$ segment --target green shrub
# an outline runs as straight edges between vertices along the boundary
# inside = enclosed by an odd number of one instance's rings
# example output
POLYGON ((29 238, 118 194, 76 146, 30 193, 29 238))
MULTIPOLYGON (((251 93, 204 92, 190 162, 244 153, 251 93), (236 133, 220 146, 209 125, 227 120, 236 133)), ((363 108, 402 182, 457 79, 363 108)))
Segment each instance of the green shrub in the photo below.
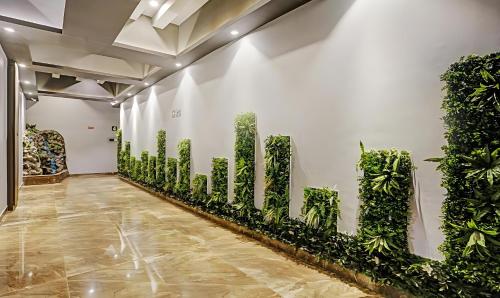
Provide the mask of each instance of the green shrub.
POLYGON ((179 157, 179 178, 177 182, 175 191, 177 195, 184 198, 189 196, 190 190, 190 168, 191 148, 191 144, 189 139, 185 139, 180 141, 178 145, 179 157))
POLYGON ((155 187, 156 183, 156 156, 149 156, 148 168, 147 179, 147 184, 152 187, 155 187))
POLYGON ((289 216, 289 199, 290 175, 291 153, 291 141, 289 136, 269 136, 265 142, 265 196, 263 212, 266 222, 278 225, 289 216))
POLYGON ((157 181, 156 185, 158 189, 162 189, 164 187, 165 181, 166 152, 166 131, 161 129, 158 133, 157 138, 157 148, 158 146, 157 155, 158 156, 157 163, 157 171, 156 175, 157 181))
POLYGON ((141 163, 142 167, 139 179, 139 181, 143 183, 143 184, 147 184, 148 172, 149 154, 147 150, 143 150, 141 153, 141 163))
POLYGON ((131 156, 130 163, 131 167, 129 168, 131 168, 130 173, 130 178, 135 181, 137 177, 137 175, 135 171, 135 166, 136 160, 135 156, 131 156))
POLYGON ((361 143, 362 154, 359 166, 363 173, 360 179, 360 224, 358 233, 368 253, 377 257, 397 255, 408 251, 408 241, 407 234, 409 215, 409 201, 412 190, 412 164, 409 152, 394 149, 388 150, 375 150, 365 151, 361 143))
POLYGON ((170 195, 174 194, 175 187, 177 180, 177 160, 174 158, 169 157, 167 160, 167 165, 166 182, 164 188, 165 192, 170 195))
POLYGON ((131 145, 129 141, 126 141, 125 143, 125 147, 123 159, 123 169, 125 176, 130 177, 130 170, 131 172, 130 165, 131 149, 131 145))
POLYGON ((123 130, 119 129, 118 130, 116 133, 117 145, 117 163, 118 173, 121 174, 122 174, 122 135, 122 131, 123 130))
POLYGON ((210 199, 209 204, 223 204, 227 203, 228 199, 228 160, 225 158, 212 158, 212 191, 210 199))
POLYGON ((201 202, 206 202, 208 201, 207 180, 207 176, 205 175, 199 174, 195 174, 193 181, 192 198, 193 200, 201 202))
POLYGON ((234 207, 239 210, 241 214, 246 214, 255 209, 254 200, 255 166, 255 153, 256 131, 256 118, 254 113, 246 113, 237 116, 235 120, 235 132, 236 136, 235 145, 235 170, 234 193, 234 207))
POLYGON ((329 188, 316 188, 308 187, 304 189, 304 203, 300 213, 304 219, 306 225, 310 228, 316 229, 328 236, 337 232, 337 216, 339 213, 338 203, 339 204, 338 192, 329 188))
POLYGON ((500 169, 500 52, 488 55, 464 57, 452 65, 442 76, 446 92, 442 107, 445 112, 444 120, 446 129, 445 136, 448 144, 443 147, 445 155, 443 159, 429 159, 440 162, 439 168, 443 173, 442 185, 446 188, 447 192, 443 205, 443 222, 442 226, 446 239, 441 248, 446 258, 446 262, 457 276, 485 291, 493 292, 500 296, 500 169))
POLYGON ((141 180, 142 162, 140 160, 136 159, 135 161, 134 172, 134 176, 133 180, 136 182, 140 183, 141 181, 141 180))

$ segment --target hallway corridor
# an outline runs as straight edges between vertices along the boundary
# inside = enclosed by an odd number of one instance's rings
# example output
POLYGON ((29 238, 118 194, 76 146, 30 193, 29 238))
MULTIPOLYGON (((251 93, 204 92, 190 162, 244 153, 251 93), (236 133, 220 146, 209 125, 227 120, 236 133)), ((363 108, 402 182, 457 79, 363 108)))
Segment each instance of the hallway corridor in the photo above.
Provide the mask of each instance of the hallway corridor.
POLYGON ((25 187, 20 194, 20 204, 16 211, 5 216, 0 225, 0 297, 7 297, 237 297, 373 297, 341 281, 298 264, 256 243, 217 226, 121 181, 115 176, 80 176, 67 178, 62 184, 54 185, 25 187))

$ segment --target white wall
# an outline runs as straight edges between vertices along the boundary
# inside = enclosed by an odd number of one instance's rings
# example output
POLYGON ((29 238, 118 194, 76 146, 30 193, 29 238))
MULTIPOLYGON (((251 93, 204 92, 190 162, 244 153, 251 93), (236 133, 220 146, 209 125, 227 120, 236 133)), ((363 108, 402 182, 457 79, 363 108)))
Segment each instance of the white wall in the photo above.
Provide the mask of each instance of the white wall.
MULTIPOLYGON (((167 132, 167 155, 177 157, 176 146, 180 138, 192 138, 192 171, 209 174, 212 156, 227 156, 230 160, 230 177, 234 177, 234 117, 240 112, 255 112, 257 116, 258 135, 256 205, 262 207, 264 184, 264 139, 271 134, 283 134, 292 136, 294 153, 291 196, 291 214, 298 217, 303 200, 303 188, 307 186, 338 186, 341 199, 340 231, 355 233, 359 204, 356 165, 360 155, 359 144, 361 139, 367 148, 386 148, 395 147, 411 151, 416 168, 415 179, 416 194, 411 203, 412 220, 410 229, 411 249, 416 254, 433 258, 441 258, 436 247, 444 240, 439 228, 444 189, 440 187, 440 177, 433 164, 423 162, 424 158, 441 156, 440 147, 444 144, 441 106, 442 96, 440 76, 458 57, 472 53, 483 54, 499 50, 500 43, 500 0, 325 0, 312 2, 232 44, 215 52, 147 90, 121 106, 121 124, 124 131, 124 140, 132 140, 132 153, 137 156, 143 148, 156 153, 155 138, 157 130, 164 128, 167 132), (182 117, 174 119, 170 117, 172 109, 181 109, 182 117)), ((230 195, 234 191, 230 181, 230 195)))
POLYGON ((112 126, 117 126, 119 122, 119 110, 107 103, 66 98, 49 97, 41 96, 39 102, 29 108, 26 112, 26 122, 30 124, 36 124, 39 130, 52 129, 61 133, 65 140, 67 155, 67 163, 70 174, 101 173, 112 172, 116 172, 117 168, 116 159, 116 142, 109 142, 109 138, 113 138, 115 133, 112 130, 112 126), (96 129, 88 129, 89 126, 96 129))
POLYGON ((18 102, 18 187, 22 187, 23 183, 23 140, 25 128, 26 124, 25 123, 26 99, 24 95, 20 90, 19 85, 19 73, 17 70, 16 75, 16 86, 18 86, 17 90, 18 102))
POLYGON ((7 207, 7 69, 8 65, 6 56, 1 46, 0 47, 0 216, 7 207))

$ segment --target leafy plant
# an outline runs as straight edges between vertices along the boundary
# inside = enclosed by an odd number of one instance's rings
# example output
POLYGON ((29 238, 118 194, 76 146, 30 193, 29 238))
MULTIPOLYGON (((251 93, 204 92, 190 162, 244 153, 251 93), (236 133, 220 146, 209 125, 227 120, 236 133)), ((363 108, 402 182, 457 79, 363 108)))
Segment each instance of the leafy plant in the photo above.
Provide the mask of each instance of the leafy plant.
POLYGON ((134 170, 134 175, 133 180, 136 182, 140 182, 141 180, 141 175, 142 165, 141 161, 136 159, 135 161, 134 170))
POLYGON ((264 218, 268 223, 272 223, 279 225, 283 219, 287 218, 289 214, 289 194, 290 174, 291 152, 290 136, 280 136, 270 136, 266 139, 265 166, 265 197, 263 209, 264 218))
POLYGON ((190 168, 191 150, 191 144, 189 139, 185 139, 180 141, 178 145, 179 157, 179 179, 177 182, 175 190, 176 195, 183 197, 188 197, 190 193, 190 174, 191 172, 190 168))
POLYGON ((117 145, 117 162, 118 172, 119 174, 123 174, 122 171, 122 130, 120 129, 118 129, 116 133, 117 145))
POLYGON ((214 204, 214 205, 227 203, 228 197, 228 160, 225 158, 212 158, 212 190, 211 197, 208 204, 214 204))
POLYGON ((167 165, 166 182, 164 188, 164 190, 167 194, 172 195, 174 194, 176 182, 177 182, 177 159, 170 157, 167 160, 167 165))
POLYGON ((196 201, 205 202, 207 202, 209 198, 208 196, 207 183, 207 176, 205 175, 199 174, 195 174, 195 176, 193 179, 192 199, 196 201))
POLYGON ((137 177, 136 171, 135 170, 135 166, 136 160, 135 156, 132 156, 130 160, 131 169, 130 174, 130 178, 135 181, 136 181, 137 177))
POLYGON ((131 168, 130 167, 131 148, 131 145, 129 141, 126 141, 125 143, 125 147, 123 159, 123 171, 125 176, 130 177, 131 168))
POLYGON ((166 131, 164 130, 159 130, 157 136, 157 154, 158 158, 157 160, 156 177, 157 181, 156 182, 156 187, 161 190, 164 186, 166 181, 165 171, 166 163, 166 131))
POLYGON ((483 219, 487 222, 494 223, 500 223, 500 186, 490 186, 482 190, 474 189, 474 198, 467 200, 468 207, 467 208, 470 213, 473 214, 473 219, 479 221, 483 219))
POLYGON ((147 173, 147 184, 153 187, 156 185, 156 156, 149 156, 148 168, 147 173))
MULTIPOLYGON (((463 232, 463 237, 462 235, 461 241, 465 243, 466 242, 465 248, 462 253, 463 257, 468 257, 472 254, 476 252, 479 258, 485 259, 487 257, 492 257, 490 252, 489 247, 500 247, 500 242, 494 238, 499 235, 498 227, 479 227, 473 219, 467 222, 465 227, 455 226, 456 229, 463 232)), ((496 259, 499 256, 495 256, 496 259)))
POLYGON ((147 184, 148 174, 148 173, 149 154, 147 150, 143 150, 141 153, 141 161, 142 167, 141 172, 139 177, 139 181, 143 183, 143 184, 147 184))
POLYGON ((392 240, 396 238, 397 234, 389 229, 385 228, 378 224, 375 228, 368 228, 364 230, 365 237, 366 239, 364 243, 366 249, 371 255, 375 251, 384 255, 392 252, 392 248, 397 250, 400 249, 392 240))
POLYGON ((237 116, 235 120, 235 131, 236 135, 235 148, 235 170, 234 193, 234 199, 233 204, 240 214, 249 214, 255 209, 254 204, 255 163, 256 120, 255 113, 245 113, 237 116))
POLYGON ((330 235, 336 233, 337 217, 339 213, 338 200, 338 192, 329 188, 314 188, 308 187, 304 189, 304 203, 300 213, 304 219, 305 223, 309 228, 318 229, 326 235, 330 235))
POLYGON ((465 178, 472 178, 476 182, 480 182, 485 179, 491 187, 500 176, 500 148, 495 149, 491 154, 488 145, 485 148, 478 150, 472 152, 471 156, 462 155, 462 158, 467 162, 463 165, 467 168, 463 173, 467 174, 465 178))

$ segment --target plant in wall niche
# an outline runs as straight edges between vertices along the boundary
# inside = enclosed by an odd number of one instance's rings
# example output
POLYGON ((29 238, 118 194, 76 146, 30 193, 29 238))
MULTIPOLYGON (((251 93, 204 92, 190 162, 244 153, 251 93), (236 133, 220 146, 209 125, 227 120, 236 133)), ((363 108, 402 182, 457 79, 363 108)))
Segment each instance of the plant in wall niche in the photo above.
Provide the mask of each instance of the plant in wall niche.
POLYGON ((363 170, 363 174, 360 178, 360 196, 361 202, 360 225, 358 234, 366 250, 371 254, 376 252, 378 257, 385 255, 395 255, 408 250, 408 244, 407 235, 409 200, 412 190, 412 164, 409 152, 394 149, 388 150, 375 150, 365 151, 363 144, 361 142, 361 159, 358 165, 363 170))
POLYGON ((176 195, 180 196, 182 198, 188 198, 190 191, 190 169, 191 147, 191 143, 189 139, 185 139, 180 141, 178 145, 179 163, 179 178, 176 185, 175 191, 176 195))
POLYGON ((212 158, 212 190, 211 197, 208 203, 210 205, 217 205, 226 204, 228 200, 228 160, 225 158, 212 158))
POLYGON ((338 196, 338 192, 329 188, 314 188, 308 187, 304 189, 304 203, 301 212, 301 214, 304 219, 306 226, 313 229, 318 229, 327 236, 336 233, 337 220, 337 216, 339 213, 339 209, 338 205, 339 201, 338 196))
POLYGON ((118 130, 116 133, 117 145, 117 161, 118 173, 121 174, 122 174, 122 135, 122 131, 123 130, 119 129, 118 130))
POLYGON ((131 149, 131 145, 129 141, 126 141, 125 143, 125 147, 123 161, 123 169, 125 176, 130 177, 130 170, 131 172, 130 163, 131 149))
POLYGON ((151 156, 149 157, 148 168, 147 181, 146 181, 148 185, 154 187, 156 184, 156 156, 151 156))
POLYGON ((203 202, 207 202, 208 200, 207 180, 207 176, 205 175, 199 174, 195 174, 195 176, 193 180, 192 199, 196 201, 203 202))
POLYGON ((141 152, 141 163, 142 167, 139 179, 139 181, 143 183, 143 184, 147 184, 148 173, 148 169, 149 155, 148 151, 145 150, 141 152))
POLYGON ((278 225, 289 216, 289 192, 290 174, 291 152, 291 141, 289 136, 269 136, 265 142, 266 149, 265 154, 265 199, 263 209, 264 218, 267 223, 271 223, 278 225))
POLYGON ((255 153, 256 131, 256 118, 254 113, 245 113, 237 116, 235 120, 235 132, 236 136, 235 145, 235 170, 234 193, 234 199, 233 203, 235 208, 242 214, 248 214, 255 209, 254 202, 255 165, 255 153))
POLYGON ((443 172, 442 184, 447 191, 443 206, 443 221, 442 228, 446 238, 441 248, 446 258, 446 263, 454 275, 484 292, 492 293, 491 297, 500 295, 500 284, 498 278, 500 274, 500 239, 499 230, 500 212, 499 208, 500 168, 499 154, 500 140, 500 52, 483 56, 474 56, 464 57, 449 67, 442 77, 446 92, 442 107, 445 112, 444 121, 445 122, 447 145, 443 147, 444 158, 431 160, 440 162, 438 169, 443 172))
POLYGON ((164 188, 164 190, 167 194, 172 195, 174 194, 175 187, 177 179, 177 160, 174 158, 168 158, 167 161, 167 165, 166 182, 164 188))
POLYGON ((164 187, 165 183, 165 177, 166 155, 166 131, 161 129, 158 133, 157 138, 157 145, 158 149, 157 151, 158 157, 157 162, 156 185, 157 189, 160 189, 164 187))
POLYGON ((141 160, 136 159, 135 161, 134 170, 134 176, 133 180, 136 182, 140 183, 141 182, 142 164, 141 160))

